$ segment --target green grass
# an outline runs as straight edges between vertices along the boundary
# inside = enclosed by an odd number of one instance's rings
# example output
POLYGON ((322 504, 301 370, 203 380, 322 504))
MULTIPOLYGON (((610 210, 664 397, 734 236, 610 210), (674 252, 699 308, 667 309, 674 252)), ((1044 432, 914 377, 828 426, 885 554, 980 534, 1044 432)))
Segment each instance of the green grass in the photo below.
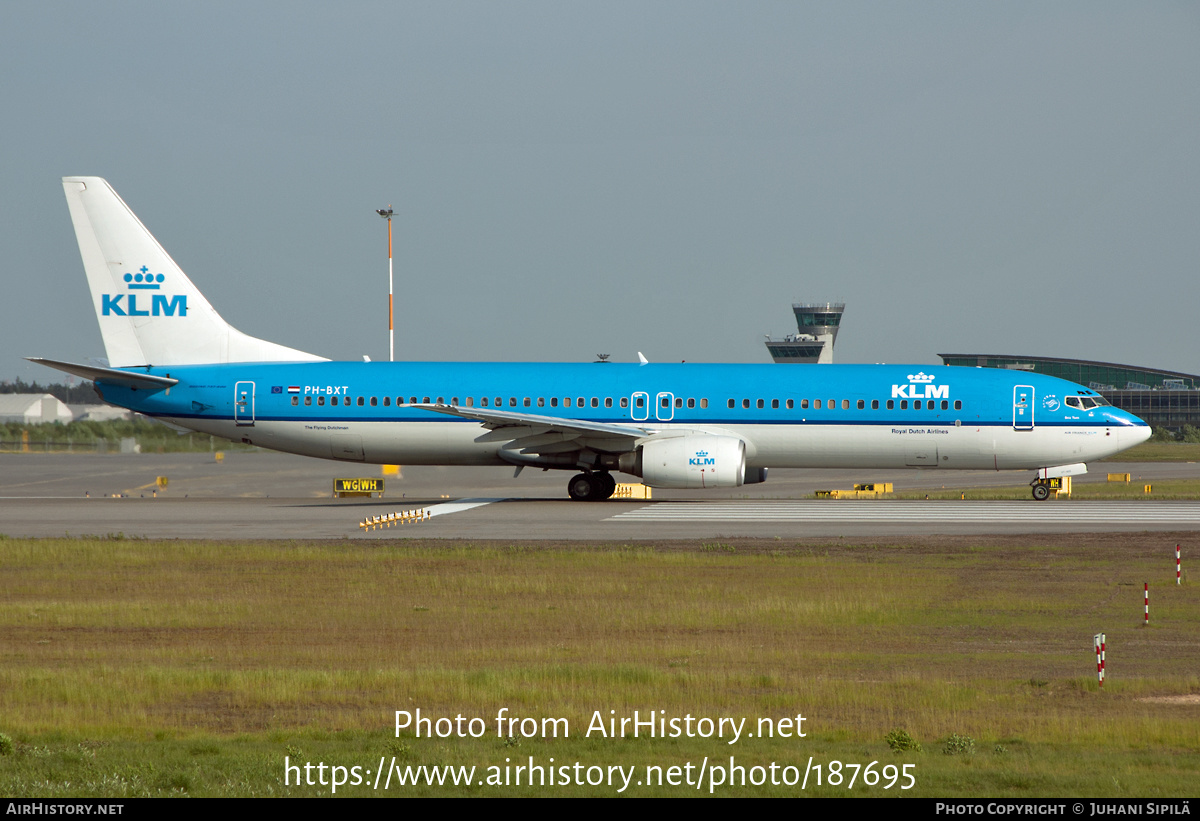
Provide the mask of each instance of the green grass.
MULTIPOLYGON (((935 540, 882 545, 730 540, 644 546, 461 545, 442 543, 246 543, 0 539, 6 593, 0 603, 0 732, 12 738, 10 754, 0 753, 0 793, 11 796, 328 795, 331 787, 284 785, 284 758, 376 770, 381 756, 401 764, 500 767, 526 762, 648 768, 713 762, 806 767, 808 763, 913 764, 917 786, 904 794, 931 796, 1163 796, 1191 794, 1200 772, 1200 730, 1183 698, 1200 692, 1200 595, 1192 585, 1173 586, 1174 563, 1157 536, 935 540), (611 712, 744 718, 749 726, 804 714, 805 738, 607 738, 584 734, 596 714, 607 721, 611 712), (395 712, 419 709, 425 716, 484 720, 482 738, 395 736, 395 712), (514 717, 567 719, 568 738, 508 737, 494 726, 501 707, 514 717), (1109 678, 1102 692, 1096 685, 1090 636, 1099 629, 1108 632, 1109 678), (1152 583, 1153 627, 1141 628, 1142 580, 1152 583), (954 735, 974 739, 974 753, 947 756, 941 751, 954 735), (923 749, 893 753, 887 739, 901 728, 923 749)), ((609 786, 501 786, 392 788, 391 793, 438 795, 611 795, 609 786)), ((718 795, 795 795, 799 788, 767 785, 713 788, 718 795)), ((694 786, 630 787, 636 795, 695 795, 694 786)), ((805 794, 844 795, 847 788, 810 783, 805 794)), ((368 786, 344 786, 337 795, 377 795, 368 786)), ((859 783, 854 794, 895 794, 859 783)))
MULTIPOLYGON (((1077 480, 1073 483, 1071 496, 1058 497, 1057 502, 1097 500, 1133 500, 1152 501, 1200 499, 1200 479, 1170 480, 1144 480, 1135 476, 1130 482, 1082 482, 1077 480), (1151 484, 1151 493, 1145 493, 1146 484, 1151 484)), ((1031 500, 1031 489, 1027 484, 1018 486, 978 488, 956 488, 950 487, 938 490, 927 490, 895 493, 883 498, 914 500, 921 499, 944 500, 1031 500)))
POLYGON ((1120 453, 1103 461, 1120 462, 1142 462, 1169 461, 1196 462, 1200 461, 1200 443, 1148 441, 1120 453))

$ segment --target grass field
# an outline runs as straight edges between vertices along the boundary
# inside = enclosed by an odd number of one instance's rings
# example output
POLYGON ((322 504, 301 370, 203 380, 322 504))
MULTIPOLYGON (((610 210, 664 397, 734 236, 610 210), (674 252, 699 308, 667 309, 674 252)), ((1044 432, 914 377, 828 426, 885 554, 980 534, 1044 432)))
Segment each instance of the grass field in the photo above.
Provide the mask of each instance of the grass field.
MULTIPOLYGON (((1060 497, 1042 504, 1067 503, 1073 500, 1081 501, 1096 500, 1172 501, 1200 499, 1200 480, 1192 479, 1144 481, 1135 478, 1129 482, 1074 482, 1071 495, 1060 497), (1144 487, 1151 484, 1151 490, 1148 494, 1144 487)), ((890 494, 882 498, 948 500, 1031 500, 1031 490, 1028 484, 1003 487, 956 488, 950 485, 940 490, 923 490, 890 494)))
MULTIPOLYGON (((0 540, 0 793, 8 796, 329 795, 331 786, 285 786, 284 761, 359 767, 361 784, 340 786, 337 795, 613 795, 617 786, 514 786, 515 765, 637 768, 625 795, 709 794, 710 785, 638 786, 637 781, 677 766, 683 782, 704 762, 758 768, 769 783, 711 787, 717 795, 796 795, 800 786, 770 785, 770 764, 780 780, 822 765, 822 786, 811 773, 804 794, 960 796, 1190 796, 1200 780, 1200 595, 1189 581, 1176 587, 1171 534, 1054 537, 935 537, 894 544, 732 540, 644 545, 579 545, 152 542, 131 540, 0 540), (632 717, 633 710, 669 717, 745 718, 750 737, 613 738, 584 734, 594 718, 632 717), (382 756, 387 766, 476 766, 478 781, 494 773, 500 785, 370 787, 382 756), (484 721, 481 738, 395 736, 396 710, 484 721), (500 708, 519 718, 568 720, 569 738, 496 731, 500 708), (875 774, 909 765, 915 787, 867 785, 850 766, 873 763, 875 774), (1108 682, 1098 689, 1091 636, 1108 633, 1108 682), (894 753, 885 739, 901 729, 923 748, 894 753), (1151 627, 1143 627, 1143 581, 1151 584, 1151 627), (761 718, 778 731, 774 738, 758 737, 761 718), (829 785, 833 761, 841 762, 841 784, 829 785)), ((1199 540, 1184 541, 1185 569, 1199 540)))

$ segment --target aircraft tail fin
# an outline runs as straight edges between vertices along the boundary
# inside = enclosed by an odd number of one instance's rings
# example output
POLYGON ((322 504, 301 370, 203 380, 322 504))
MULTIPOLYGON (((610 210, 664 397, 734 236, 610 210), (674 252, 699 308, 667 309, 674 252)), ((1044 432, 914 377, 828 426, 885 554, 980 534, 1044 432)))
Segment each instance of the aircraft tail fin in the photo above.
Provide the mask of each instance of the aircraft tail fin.
POLYGON ((246 361, 315 361, 323 358, 243 334, 224 320, 105 180, 97 177, 63 177, 63 184, 110 366, 115 367, 222 363, 246 361))

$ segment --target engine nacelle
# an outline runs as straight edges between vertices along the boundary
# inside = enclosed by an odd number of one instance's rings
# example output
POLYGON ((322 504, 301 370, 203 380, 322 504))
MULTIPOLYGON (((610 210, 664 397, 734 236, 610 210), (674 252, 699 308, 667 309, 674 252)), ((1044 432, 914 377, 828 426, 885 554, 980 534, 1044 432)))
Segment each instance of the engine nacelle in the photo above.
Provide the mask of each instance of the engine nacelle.
POLYGON ((745 478, 745 443, 736 437, 712 435, 692 435, 652 440, 641 447, 636 456, 636 463, 631 465, 622 464, 621 470, 641 476, 645 484, 652 487, 681 489, 742 486, 745 478))

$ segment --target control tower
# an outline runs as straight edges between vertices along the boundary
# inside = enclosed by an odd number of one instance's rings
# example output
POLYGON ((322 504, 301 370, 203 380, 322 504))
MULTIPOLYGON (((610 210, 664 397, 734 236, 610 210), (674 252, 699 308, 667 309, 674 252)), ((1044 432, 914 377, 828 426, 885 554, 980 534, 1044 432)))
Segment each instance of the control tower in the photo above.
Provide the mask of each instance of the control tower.
POLYGON ((798 331, 794 334, 789 334, 782 339, 767 339, 766 346, 775 363, 788 364, 828 364, 833 362, 833 349, 846 303, 794 303, 792 307, 796 318, 798 331))

